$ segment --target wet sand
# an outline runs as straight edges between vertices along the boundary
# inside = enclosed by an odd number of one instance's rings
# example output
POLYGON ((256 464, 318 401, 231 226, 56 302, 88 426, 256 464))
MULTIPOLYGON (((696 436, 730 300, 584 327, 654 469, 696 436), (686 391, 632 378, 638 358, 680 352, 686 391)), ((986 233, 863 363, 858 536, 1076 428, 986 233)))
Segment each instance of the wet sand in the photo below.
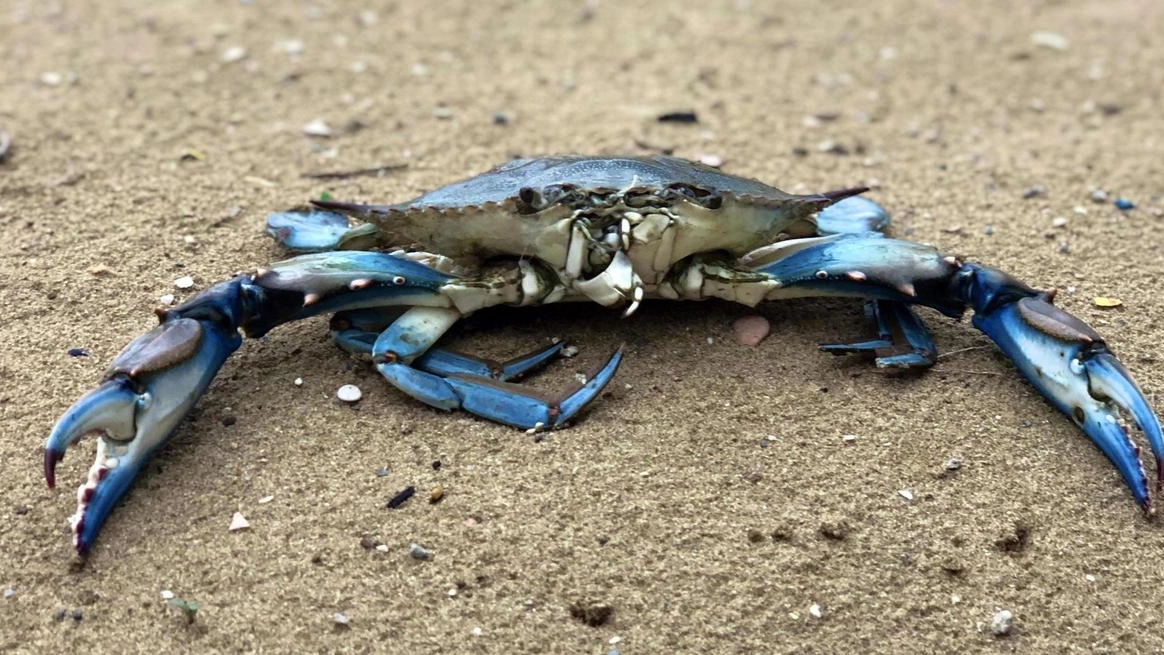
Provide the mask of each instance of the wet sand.
POLYGON ((563 153, 717 155, 726 170, 801 192, 866 184, 894 216, 893 233, 1004 269, 1037 286, 1060 288, 1059 303, 1099 329, 1155 401, 1164 375, 1157 342, 1164 317, 1161 181, 1164 4, 1153 2, 820 3, 412 2, 239 3, 47 3, 13 0, 0 13, 0 127, 13 141, 0 170, 0 449, 0 590, 0 650, 16 652, 703 652, 1161 652, 1164 642, 1154 626, 1164 600, 1164 526, 1144 518, 1108 461, 969 325, 925 312, 944 357, 924 376, 883 376, 866 361, 818 354, 816 342, 870 333, 857 301, 794 301, 761 307, 774 333, 756 349, 734 343, 730 324, 753 310, 726 304, 648 303, 628 321, 595 305, 484 313, 453 337, 457 348, 505 358, 560 336, 581 348, 532 384, 560 388, 625 342, 629 356, 608 392, 572 427, 536 438, 460 414, 441 414, 405 397, 329 343, 325 318, 288 326, 243 347, 113 514, 83 567, 74 562, 66 520, 93 456, 92 440, 69 452, 52 493, 41 480, 42 443, 57 416, 96 382, 120 347, 150 327, 160 295, 183 297, 282 255, 263 233, 264 215, 326 192, 339 199, 398 201, 517 156, 563 153), (383 175, 319 181, 303 174, 408 164, 383 175), (163 590, 201 605, 192 625, 161 599, 163 590), (1003 608, 1016 616, 1009 636, 994 637, 990 620, 1003 608), (352 382, 365 392, 357 408, 334 399, 335 389, 352 382), (695 110, 697 124, 658 123, 659 113, 695 110), (419 495, 393 511, 384 503, 408 485, 419 495), (305 136, 302 127, 320 118, 331 138, 305 136), (1119 297, 1122 308, 1096 309, 1094 296, 1119 297), (433 553, 428 562, 409 558, 411 542, 433 553), (227 532, 237 510, 252 528, 227 532), (1136 202, 1128 213, 1111 205, 1117 195, 1136 202), (189 274, 195 288, 177 291, 172 281, 189 274), (438 505, 425 500, 436 485, 447 491, 438 505))

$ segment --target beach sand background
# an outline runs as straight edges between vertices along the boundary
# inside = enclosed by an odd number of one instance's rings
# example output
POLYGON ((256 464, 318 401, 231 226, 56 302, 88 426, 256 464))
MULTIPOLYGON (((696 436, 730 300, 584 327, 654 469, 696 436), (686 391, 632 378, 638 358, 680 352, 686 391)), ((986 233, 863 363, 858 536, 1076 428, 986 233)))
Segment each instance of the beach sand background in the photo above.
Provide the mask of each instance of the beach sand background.
POLYGON ((625 342, 628 356, 610 390, 572 427, 536 438, 462 414, 442 414, 407 398, 329 343, 325 318, 301 322, 244 345, 111 517, 84 566, 74 561, 66 522, 92 457, 92 440, 69 452, 52 493, 41 480, 42 443, 56 418, 98 379, 119 348, 155 323, 151 311, 165 293, 184 297, 282 255, 263 232, 265 214, 328 192, 337 199, 398 201, 520 155, 632 153, 722 157, 723 169, 803 192, 863 184, 894 214, 894 234, 1002 268, 1035 285, 1060 288, 1059 303, 1100 330, 1157 404, 1161 393, 1162 247, 1164 4, 1157 2, 519 2, 6 2, 0 9, 0 130, 12 138, 0 176, 0 590, 0 650, 18 652, 136 652, 689 653, 1162 652, 1164 640, 1156 626, 1164 600, 1164 526, 1142 515, 1108 461, 968 324, 925 313, 945 358, 921 377, 887 377, 863 360, 821 355, 816 342, 870 333, 858 301, 796 301, 760 307, 774 333, 756 349, 734 343, 731 322, 755 311, 722 303, 648 303, 627 321, 595 305, 484 313, 452 338, 458 348, 504 358, 565 336, 581 349, 532 383, 557 389, 625 342), (320 181, 302 174, 407 164, 382 176, 320 181), (161 599, 163 590, 201 605, 193 624, 161 599), (335 389, 352 382, 364 390, 357 408, 335 400, 335 389), (989 625, 1001 609, 1015 616, 1009 636, 993 636, 989 625), (695 110, 698 124, 658 123, 660 113, 695 110), (419 495, 394 511, 385 501, 411 484, 419 495), (301 128, 320 119, 332 137, 307 137, 301 128), (1122 308, 1096 309, 1093 296, 1119 297, 1122 308), (411 542, 431 550, 428 562, 409 557, 411 542), (252 528, 227 532, 237 510, 252 528), (1136 202, 1128 213, 1113 208, 1116 195, 1136 202), (172 281, 188 274, 196 287, 177 291, 172 281), (436 485, 447 490, 439 505, 425 499, 436 485))

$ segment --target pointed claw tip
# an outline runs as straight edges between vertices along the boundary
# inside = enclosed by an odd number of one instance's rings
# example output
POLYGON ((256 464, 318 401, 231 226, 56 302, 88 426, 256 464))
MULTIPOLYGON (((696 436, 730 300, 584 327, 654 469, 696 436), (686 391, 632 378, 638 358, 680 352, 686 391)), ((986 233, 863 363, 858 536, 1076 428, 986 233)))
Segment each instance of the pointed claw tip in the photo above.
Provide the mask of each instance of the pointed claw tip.
POLYGON ((63 459, 64 455, 64 451, 60 451, 52 448, 46 448, 44 455, 44 474, 47 487, 51 489, 55 487, 55 470, 57 463, 63 459))

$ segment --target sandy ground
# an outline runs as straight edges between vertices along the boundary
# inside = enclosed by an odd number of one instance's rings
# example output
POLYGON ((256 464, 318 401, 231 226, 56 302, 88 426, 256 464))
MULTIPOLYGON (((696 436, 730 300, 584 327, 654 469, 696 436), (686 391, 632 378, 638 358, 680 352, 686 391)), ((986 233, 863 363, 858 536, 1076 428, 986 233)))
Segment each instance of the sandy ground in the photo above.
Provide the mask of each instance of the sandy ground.
POLYGON ((0 637, 0 649, 18 652, 295 651, 653 653, 686 652, 1161 652, 1164 639, 1154 625, 1164 601, 1164 525, 1143 518, 1107 460, 968 325, 928 314, 940 349, 956 352, 920 378, 886 378, 865 362, 817 354, 816 341, 867 334, 858 302, 793 302, 762 307, 776 334, 754 350, 733 343, 729 325, 749 310, 724 304, 649 304, 628 320, 593 306, 488 313, 456 337, 457 346, 503 358, 565 335, 582 351, 535 382, 561 386, 625 341, 630 354, 611 389, 578 424, 540 440, 463 415, 443 415, 406 398, 329 344, 323 318, 293 325, 244 346, 109 521, 85 565, 74 562, 66 521, 93 453, 89 440, 62 463, 58 492, 45 490, 40 468, 43 439, 66 406, 95 383, 120 347, 151 326, 158 296, 198 289, 281 255, 261 231, 265 214, 327 191, 339 199, 399 200, 522 154, 652 152, 722 156, 725 169, 802 192, 865 183, 895 215, 895 232, 1005 269, 1034 284, 1062 288, 1061 303, 1101 330, 1153 399, 1161 395, 1164 364, 1153 339, 1164 316, 1161 201, 1164 4, 1157 2, 681 2, 50 2, 6 0, 0 8, 0 128, 13 142, 0 171, 0 450, 0 637), (394 164, 408 167, 382 176, 318 182, 302 174, 394 164), (416 498, 393 511, 384 502, 407 485, 448 489, 439 505, 416 498), (193 625, 160 598, 164 589, 201 605, 193 625), (1089 199, 1095 187, 1136 202, 1130 213, 1089 199), (989 622, 1001 608, 1016 615, 1010 636, 993 637, 989 622), (360 384, 366 398, 355 408, 333 398, 342 383, 360 384), (695 109, 698 125, 658 124, 660 112, 695 109), (316 118, 331 126, 333 138, 308 138, 300 128, 316 118), (1062 49, 1031 42, 1040 30, 1062 36, 1062 49), (226 531, 235 510, 248 516, 250 531, 226 531), (1116 311, 1092 307, 1094 295, 1123 299, 1116 311), (413 541, 433 552, 429 562, 408 557, 413 541), (173 279, 193 275, 196 289, 176 292, 173 279), (954 456, 963 470, 942 473, 954 456))

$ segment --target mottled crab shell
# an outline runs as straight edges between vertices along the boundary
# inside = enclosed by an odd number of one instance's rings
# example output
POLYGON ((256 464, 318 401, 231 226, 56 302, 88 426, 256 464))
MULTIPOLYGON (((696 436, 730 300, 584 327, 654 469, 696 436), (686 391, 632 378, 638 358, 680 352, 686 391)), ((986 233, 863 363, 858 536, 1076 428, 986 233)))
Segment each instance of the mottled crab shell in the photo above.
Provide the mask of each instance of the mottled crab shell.
POLYGON ((534 256, 561 267, 565 262, 573 219, 591 212, 606 216, 617 211, 647 213, 662 209, 672 215, 677 231, 669 259, 672 264, 696 252, 726 251, 738 256, 783 238, 815 235, 814 213, 838 200, 862 191, 856 189, 815 195, 792 195, 761 182, 727 174, 713 168, 673 157, 611 158, 564 156, 548 158, 514 160, 486 173, 436 189, 413 200, 393 205, 365 205, 325 201, 314 202, 317 206, 352 216, 375 226, 373 230, 354 230, 340 247, 402 246, 419 248, 462 260, 483 259, 495 256, 534 256))

